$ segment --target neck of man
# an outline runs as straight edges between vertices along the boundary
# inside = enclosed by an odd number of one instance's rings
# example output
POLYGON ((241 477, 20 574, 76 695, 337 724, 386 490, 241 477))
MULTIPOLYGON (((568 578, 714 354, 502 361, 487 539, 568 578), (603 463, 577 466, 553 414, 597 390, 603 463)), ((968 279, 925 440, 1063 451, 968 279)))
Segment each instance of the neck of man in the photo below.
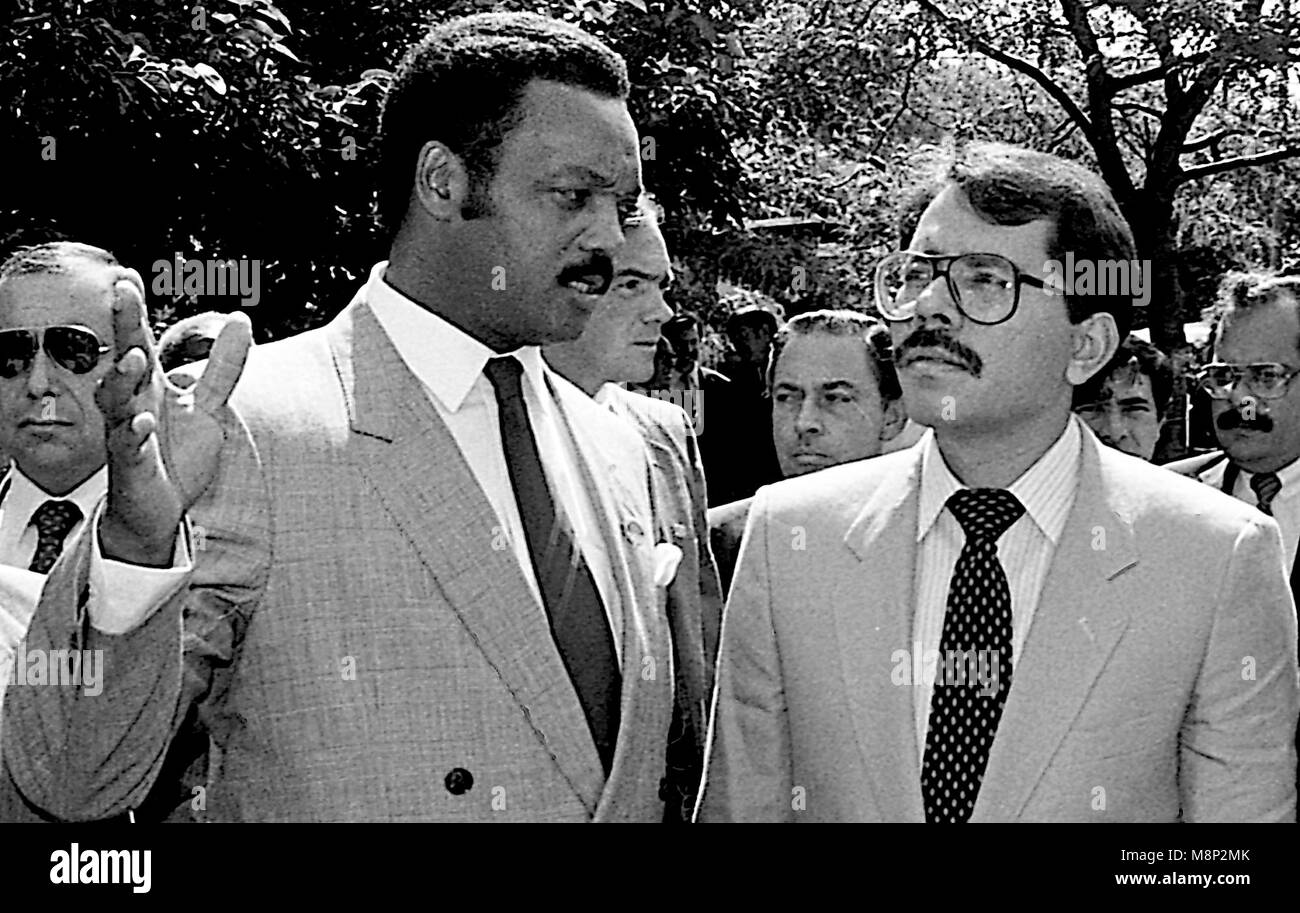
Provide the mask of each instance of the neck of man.
POLYGON ((570 344, 561 343, 543 347, 543 358, 554 371, 576 386, 592 398, 608 380, 595 367, 591 358, 584 352, 576 349, 570 344))
POLYGON ((1233 461, 1243 470, 1252 474, 1272 472, 1277 473, 1295 463, 1300 456, 1294 455, 1285 455, 1278 457, 1269 457, 1247 461, 1233 461))
POLYGON ((18 470, 31 481, 52 497, 64 497, 74 491, 94 475, 104 465, 102 461, 94 465, 61 466, 52 468, 48 467, 26 467, 15 461, 18 470))
POLYGON ((1035 419, 1033 423, 1013 428, 982 429, 977 433, 963 434, 961 429, 940 424, 934 428, 937 445, 949 469, 961 483, 972 488, 1007 488, 1039 460, 1061 436, 1072 415, 1067 411, 1049 413, 1035 419))
POLYGON ((492 307, 450 278, 458 273, 452 264, 447 264, 439 251, 413 242, 404 226, 391 246, 384 281, 419 306, 445 320, 498 353, 514 351, 527 343, 502 332, 492 307), (461 288, 461 294, 447 294, 451 288, 461 288))

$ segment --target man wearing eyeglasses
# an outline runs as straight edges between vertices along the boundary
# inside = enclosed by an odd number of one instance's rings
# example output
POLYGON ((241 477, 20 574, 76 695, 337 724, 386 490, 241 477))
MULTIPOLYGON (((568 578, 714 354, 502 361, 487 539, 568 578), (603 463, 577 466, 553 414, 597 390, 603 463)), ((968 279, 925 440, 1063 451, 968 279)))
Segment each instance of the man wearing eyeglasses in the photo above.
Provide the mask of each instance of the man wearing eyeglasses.
POLYGON ((1071 411, 1072 390, 1106 367, 1128 327, 1132 295, 1114 288, 1084 293, 1053 280, 1053 262, 1133 263, 1133 237, 1109 192, 1094 174, 1054 156, 995 144, 971 144, 942 162, 903 220, 903 251, 884 257, 877 270, 876 305, 890 325, 908 415, 933 430, 910 449, 828 469, 761 489, 754 501, 723 621, 716 706, 699 817, 707 821, 1283 821, 1295 816, 1294 731, 1297 710, 1296 623, 1276 523, 1255 510, 1103 445, 1071 411))
POLYGON ((1281 530, 1293 597, 1300 589, 1296 569, 1297 548, 1300 540, 1300 384, 1294 383, 1300 370, 1300 277, 1280 277, 1260 272, 1233 272, 1224 278, 1213 312, 1212 359, 1196 376, 1200 387, 1211 399, 1211 414, 1221 451, 1176 462, 1166 466, 1255 506, 1276 520, 1281 530))

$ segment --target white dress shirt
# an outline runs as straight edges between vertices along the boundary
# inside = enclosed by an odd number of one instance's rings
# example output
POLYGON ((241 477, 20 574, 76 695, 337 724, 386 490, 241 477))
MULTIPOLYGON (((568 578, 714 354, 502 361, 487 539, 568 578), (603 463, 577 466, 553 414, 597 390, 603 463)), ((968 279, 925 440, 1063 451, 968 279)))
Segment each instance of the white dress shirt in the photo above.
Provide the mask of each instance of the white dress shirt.
MULTIPOLYGON (((500 522, 500 531, 516 557, 524 577, 537 600, 534 610, 544 611, 504 453, 495 390, 482 371, 489 359, 499 355, 476 339, 411 300, 383 281, 387 261, 376 264, 359 296, 367 302, 403 361, 421 383, 430 401, 446 425, 500 522)), ((590 495, 582 481, 578 455, 567 431, 560 407, 548 384, 573 386, 545 366, 538 346, 529 346, 510 353, 522 363, 525 404, 546 475, 559 508, 569 520, 574 540, 586 562, 603 601, 620 665, 622 661, 622 609, 609 554, 590 495)), ((92 600, 89 611, 95 627, 108 633, 123 633, 141 624, 163 601, 155 597, 147 605, 137 598, 129 611, 117 613, 111 618, 92 600)), ((190 569, 187 555, 165 573, 184 574, 190 569)))
MULTIPOLYGON (((1007 577, 1011 598, 1013 671, 1025 643, 1050 564, 1077 493, 1082 442, 1077 418, 1072 415, 1059 439, 1008 488, 1025 508, 1025 513, 998 538, 998 556, 1007 577)), ((917 536, 919 545, 916 571, 913 645, 923 659, 923 680, 913 682, 918 755, 923 764, 933 688, 951 579, 966 536, 945 503, 953 493, 969 487, 958 481, 944 461, 932 431, 928 431, 923 444, 917 536)))
POLYGON ((17 466, 11 463, 9 473, 0 485, 0 564, 27 569, 34 557, 39 537, 31 521, 34 513, 48 500, 72 501, 81 511, 82 517, 70 530, 65 538, 65 544, 79 532, 94 512, 96 506, 107 490, 107 467, 102 467, 75 489, 65 495, 57 496, 47 492, 21 472, 17 466))
MULTIPOLYGON (((1281 530, 1288 572, 1294 565, 1300 540, 1300 459, 1277 471, 1282 487, 1271 503, 1272 513, 1281 530)), ((1257 505, 1258 499, 1250 484, 1252 474, 1241 469, 1231 495, 1253 506, 1257 505)), ((1201 481, 1221 491, 1228 460, 1222 460, 1200 476, 1201 481)))
MULTIPOLYGON (((488 360, 500 354, 445 320, 415 303, 382 280, 387 262, 375 266, 363 295, 406 365, 419 380, 451 434, 499 520, 540 610, 544 611, 504 453, 495 390, 482 371, 488 360)), ((561 407, 547 384, 569 385, 577 395, 587 396, 544 364, 539 346, 527 346, 510 353, 523 364, 523 389, 525 404, 546 476, 558 506, 568 518, 575 543, 585 559, 604 605, 621 665, 622 611, 608 551, 587 486, 583 484, 579 461, 561 413, 561 407)))

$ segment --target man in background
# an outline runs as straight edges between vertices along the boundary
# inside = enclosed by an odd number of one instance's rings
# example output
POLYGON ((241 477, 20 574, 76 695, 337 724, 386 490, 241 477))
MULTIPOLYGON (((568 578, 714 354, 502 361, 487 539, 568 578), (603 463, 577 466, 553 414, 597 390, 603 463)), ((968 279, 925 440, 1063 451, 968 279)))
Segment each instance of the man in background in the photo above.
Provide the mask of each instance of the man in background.
POLYGON ((1073 408, 1104 444, 1147 461, 1152 461, 1172 392, 1173 372, 1169 358, 1156 347, 1133 334, 1129 334, 1106 369, 1074 390, 1073 408))
MULTIPOLYGON (((904 429, 906 417, 892 354, 892 344, 887 327, 863 314, 847 310, 821 310, 798 315, 781 328, 773 340, 767 378, 773 403, 772 438, 783 478, 790 478, 847 462, 875 456, 904 429)), ((708 513, 711 540, 725 589, 729 588, 752 497, 711 508, 708 513)))
POLYGON ((667 585, 667 611, 672 633, 677 698, 668 753, 668 770, 664 785, 667 821, 689 821, 701 776, 722 605, 721 590, 707 535, 705 481, 690 420, 683 410, 670 403, 626 391, 620 384, 645 382, 653 374, 655 353, 662 325, 672 315, 663 295, 672 280, 671 262, 659 225, 657 206, 647 197, 636 216, 626 224, 624 245, 614 254, 614 278, 578 339, 544 346, 544 358, 560 374, 613 413, 631 422, 645 439, 651 455, 652 499, 657 542, 656 580, 667 585))

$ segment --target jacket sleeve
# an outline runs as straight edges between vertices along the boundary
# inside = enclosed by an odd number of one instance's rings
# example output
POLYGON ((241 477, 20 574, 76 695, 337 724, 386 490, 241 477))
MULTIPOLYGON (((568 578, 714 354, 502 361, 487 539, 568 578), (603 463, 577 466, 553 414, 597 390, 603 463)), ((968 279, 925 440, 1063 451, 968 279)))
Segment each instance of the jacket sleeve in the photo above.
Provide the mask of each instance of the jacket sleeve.
POLYGON ((1220 592, 1193 698, 1180 733, 1180 788, 1184 821, 1294 821, 1296 805, 1296 757, 1294 741, 1300 702, 1297 689, 1297 630, 1295 606, 1287 582, 1280 534, 1275 521, 1263 519, 1248 524, 1238 536, 1220 592))
POLYGON ((11 687, 6 696, 0 747, 4 769, 0 789, 17 790, 0 808, 20 805, 59 820, 84 821, 115 817, 142 806, 152 792, 175 800, 188 799, 177 784, 158 784, 163 770, 185 777, 201 767, 210 710, 224 697, 245 628, 263 593, 270 562, 269 496, 253 438, 237 414, 228 409, 226 441, 214 482, 188 515, 194 568, 188 581, 135 628, 117 636, 99 631, 89 623, 90 585, 91 529, 82 530, 52 570, 27 635, 26 652, 40 650, 52 657, 72 649, 100 658, 100 686, 11 687))
POLYGON ((706 758, 705 778, 696 819, 705 822, 758 821, 793 821, 791 748, 779 651, 772 619, 771 576, 768 547, 767 495, 762 489, 752 505, 732 587, 723 618, 716 690, 706 758))

